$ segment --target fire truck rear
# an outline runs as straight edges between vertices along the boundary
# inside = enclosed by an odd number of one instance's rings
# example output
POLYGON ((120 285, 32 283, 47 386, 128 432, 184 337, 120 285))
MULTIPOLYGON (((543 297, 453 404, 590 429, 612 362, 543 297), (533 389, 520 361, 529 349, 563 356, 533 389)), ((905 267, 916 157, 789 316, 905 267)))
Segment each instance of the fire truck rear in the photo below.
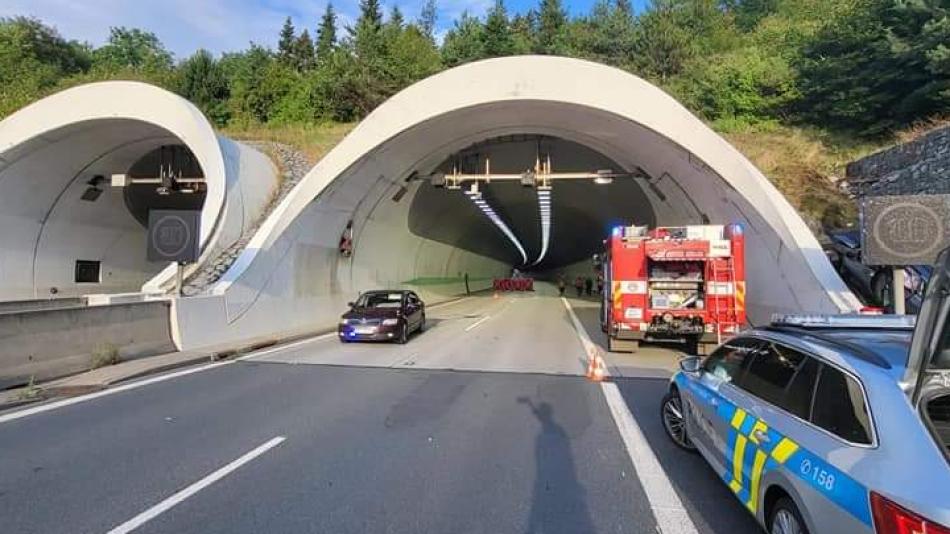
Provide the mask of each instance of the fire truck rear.
POLYGON ((689 353, 706 353, 713 347, 737 332, 746 323, 745 298, 744 238, 741 225, 701 225, 703 226, 659 227, 650 231, 647 227, 616 227, 607 240, 603 264, 605 287, 602 303, 601 324, 608 336, 609 350, 613 352, 635 352, 642 341, 682 342, 689 353))

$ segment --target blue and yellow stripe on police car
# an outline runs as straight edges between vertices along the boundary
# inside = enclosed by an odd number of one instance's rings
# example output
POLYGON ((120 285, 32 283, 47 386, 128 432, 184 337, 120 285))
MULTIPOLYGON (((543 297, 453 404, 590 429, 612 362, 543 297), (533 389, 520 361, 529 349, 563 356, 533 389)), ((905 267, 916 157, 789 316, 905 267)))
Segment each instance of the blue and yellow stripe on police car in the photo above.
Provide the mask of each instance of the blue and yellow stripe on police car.
POLYGON ((730 425, 729 429, 723 479, 737 497, 751 512, 756 513, 758 509, 761 478, 771 469, 784 468, 820 494, 868 526, 872 525, 868 490, 857 481, 791 439, 770 428, 766 422, 758 419, 729 402, 716 391, 680 375, 677 379, 679 386, 690 388, 700 400, 714 407, 718 415, 730 425), (769 437, 764 440, 757 439, 757 433, 769 437))

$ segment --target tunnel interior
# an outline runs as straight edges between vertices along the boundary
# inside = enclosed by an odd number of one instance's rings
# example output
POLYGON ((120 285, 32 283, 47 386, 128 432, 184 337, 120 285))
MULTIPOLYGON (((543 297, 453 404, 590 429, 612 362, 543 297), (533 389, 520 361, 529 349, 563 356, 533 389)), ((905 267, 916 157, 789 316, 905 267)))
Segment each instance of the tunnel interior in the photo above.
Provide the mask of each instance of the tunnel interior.
MULTIPOLYGON (((510 228, 526 251, 526 262, 513 244, 465 194, 471 184, 457 190, 433 186, 431 181, 423 180, 413 200, 409 215, 409 230, 416 235, 491 257, 539 277, 587 262, 602 250, 602 243, 612 227, 620 225, 655 225, 656 217, 638 179, 631 176, 617 179, 607 184, 597 184, 590 180, 566 180, 553 182, 549 196, 551 219, 548 248, 544 249, 539 197, 534 187, 527 187, 516 181, 480 182, 478 187, 483 199, 510 228)), ((556 137, 523 134, 487 139, 464 148, 437 167, 437 172, 450 173, 456 170, 469 174, 517 174, 533 168, 538 160, 550 161, 554 173, 581 173, 608 170, 621 174, 630 171, 597 151, 581 144, 556 137)))
POLYGON ((156 181, 162 171, 203 181, 204 175, 193 154, 183 141, 159 126, 141 121, 122 119, 99 119, 69 125, 36 137, 3 153, 0 172, 0 246, 5 252, 0 262, 0 300, 22 300, 75 297, 90 294, 134 292, 165 267, 165 263, 151 263, 146 260, 146 229, 149 210, 157 208, 201 209, 206 191, 202 183, 193 184, 193 194, 174 191, 159 195, 156 181), (125 175, 152 183, 134 183, 126 187, 112 185, 112 175, 125 175))

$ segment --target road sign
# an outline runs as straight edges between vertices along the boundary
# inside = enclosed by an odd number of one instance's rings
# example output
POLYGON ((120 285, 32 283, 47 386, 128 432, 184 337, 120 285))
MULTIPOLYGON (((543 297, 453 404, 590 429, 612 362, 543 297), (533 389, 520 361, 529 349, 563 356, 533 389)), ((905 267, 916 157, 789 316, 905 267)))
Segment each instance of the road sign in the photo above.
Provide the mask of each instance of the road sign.
POLYGON ((149 216, 147 255, 148 261, 157 262, 167 262, 190 263, 197 261, 199 254, 199 238, 200 210, 150 210, 149 216))
POLYGON ((883 196, 862 198, 860 206, 861 217, 862 261, 868 265, 889 265, 893 266, 933 264, 938 253, 950 243, 950 195, 908 195, 904 196, 883 196))

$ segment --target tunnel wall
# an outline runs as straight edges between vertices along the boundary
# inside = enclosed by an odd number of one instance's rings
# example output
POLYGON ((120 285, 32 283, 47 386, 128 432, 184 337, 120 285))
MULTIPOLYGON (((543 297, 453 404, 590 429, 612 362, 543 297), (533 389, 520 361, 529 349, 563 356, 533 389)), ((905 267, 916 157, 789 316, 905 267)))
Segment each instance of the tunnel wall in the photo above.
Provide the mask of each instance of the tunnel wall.
MULTIPOLYGON (((485 60, 443 72, 402 91, 373 112, 302 180, 266 220, 241 256, 213 290, 219 297, 217 313, 193 314, 187 301, 178 301, 178 321, 192 331, 213 332, 213 338, 182 336, 184 345, 241 338, 250 330, 312 326, 313 298, 294 291, 294 281, 302 277, 328 281, 326 302, 339 312, 345 299, 333 270, 339 267, 320 253, 303 270, 287 270, 308 246, 333 248, 351 212, 366 196, 376 182, 398 183, 414 170, 425 176, 456 151, 486 138, 521 133, 552 135, 588 146, 628 169, 642 168, 647 176, 642 188, 659 225, 741 222, 747 228, 748 302, 752 322, 761 322, 777 311, 839 312, 856 310, 859 304, 834 271, 808 227, 774 186, 741 154, 665 93, 629 73, 589 62, 565 58, 528 56, 485 60)), ((405 226, 390 226, 390 239, 404 240, 405 226)), ((380 255, 376 259, 385 267, 394 259, 380 255)))
POLYGON ((34 103, 0 122, 0 279, 0 300, 72 297, 88 294, 138 291, 151 279, 150 291, 160 291, 171 284, 175 268, 145 261, 145 229, 128 211, 120 188, 112 188, 108 180, 113 173, 126 173, 139 157, 164 144, 184 144, 193 152, 203 172, 208 187, 202 214, 201 240, 204 259, 237 241, 261 214, 277 185, 276 169, 263 154, 216 135, 203 115, 186 100, 156 87, 134 82, 104 82, 73 88, 34 103), (76 284, 74 276, 75 260, 101 261, 101 283, 76 284), (96 175, 104 176, 101 195, 92 202, 80 199, 89 186, 87 182, 96 175))

